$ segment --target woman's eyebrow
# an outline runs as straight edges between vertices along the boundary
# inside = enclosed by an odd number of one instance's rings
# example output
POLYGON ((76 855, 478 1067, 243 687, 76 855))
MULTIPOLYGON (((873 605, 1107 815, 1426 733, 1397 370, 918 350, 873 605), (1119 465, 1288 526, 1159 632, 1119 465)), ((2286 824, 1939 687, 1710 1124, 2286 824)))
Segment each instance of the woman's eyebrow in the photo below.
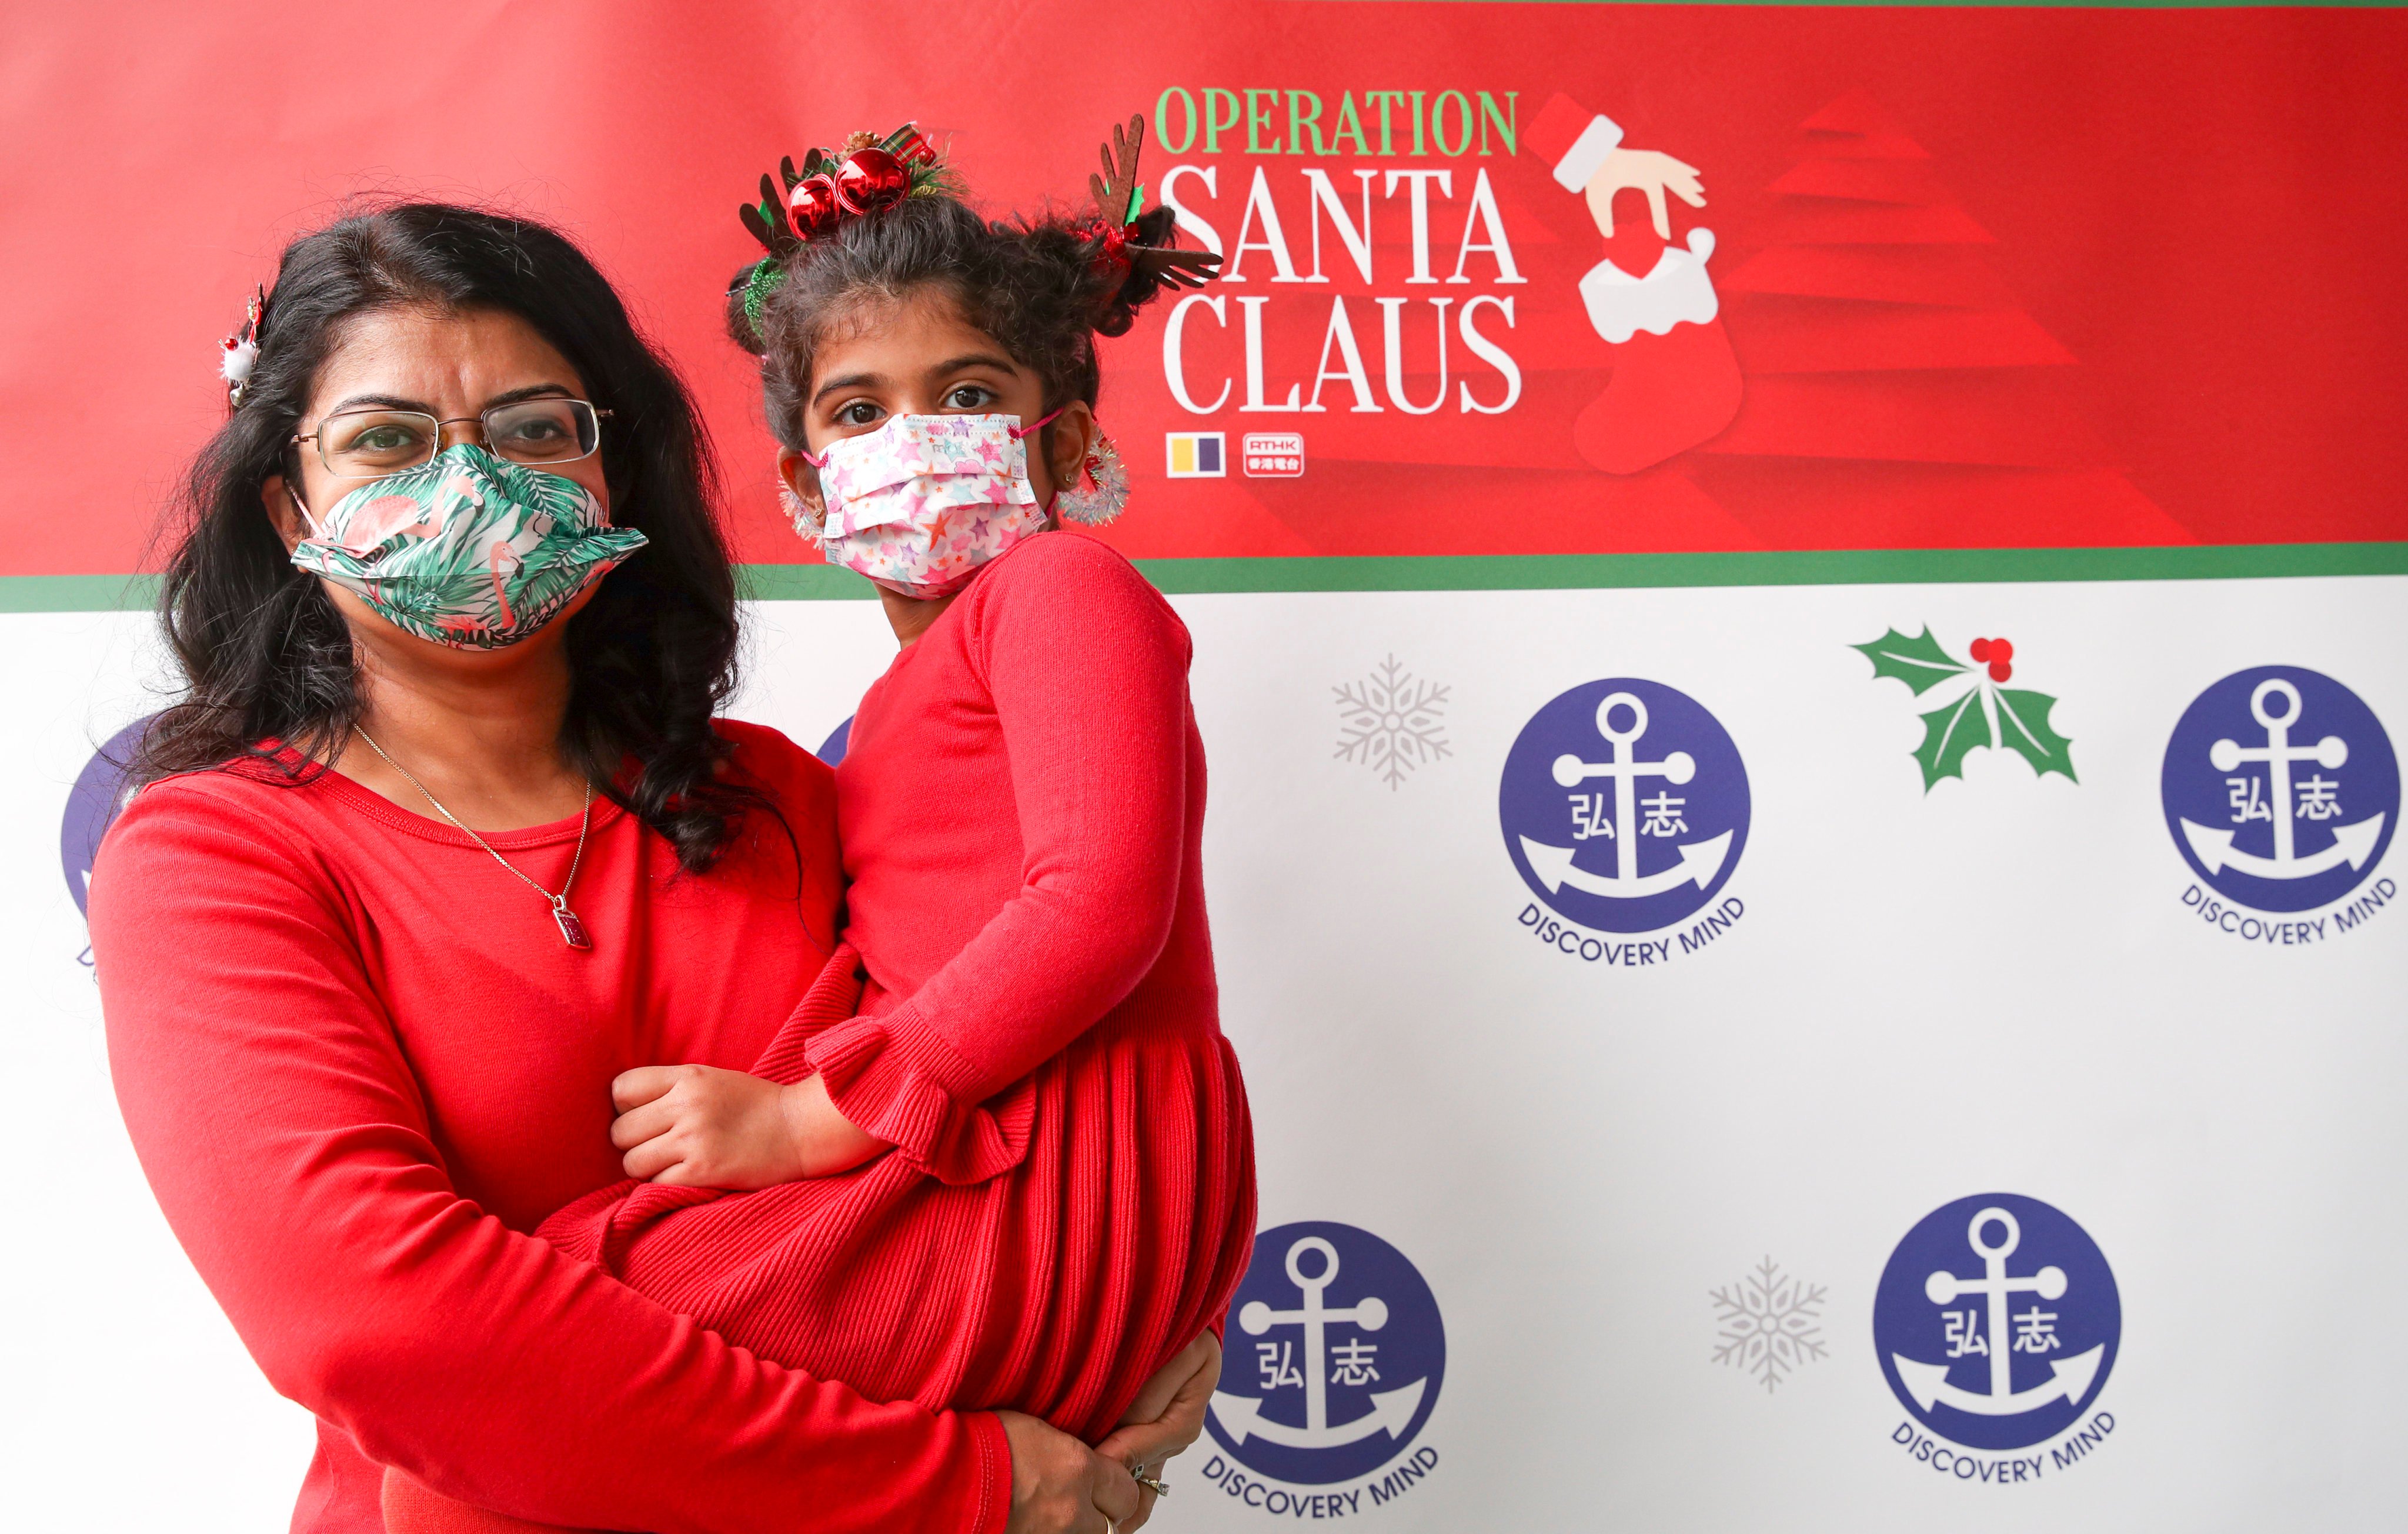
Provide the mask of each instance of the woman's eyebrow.
MULTIPOLYGON (((437 413, 432 405, 423 400, 390 394, 364 394, 345 397, 323 412, 330 416, 355 409, 373 409, 406 410, 431 415, 437 413)), ((492 396, 481 409, 489 410, 536 397, 567 397, 573 393, 566 386, 556 383, 541 383, 523 387, 492 396)))
POLYGON ((373 394, 363 394, 345 397, 328 408, 320 419, 357 409, 379 409, 414 411, 431 415, 436 413, 431 406, 424 401, 394 395, 373 394))
POLYGON ((505 392, 488 399, 482 409, 488 410, 538 397, 570 397, 574 392, 566 386, 558 383, 540 383, 505 392))

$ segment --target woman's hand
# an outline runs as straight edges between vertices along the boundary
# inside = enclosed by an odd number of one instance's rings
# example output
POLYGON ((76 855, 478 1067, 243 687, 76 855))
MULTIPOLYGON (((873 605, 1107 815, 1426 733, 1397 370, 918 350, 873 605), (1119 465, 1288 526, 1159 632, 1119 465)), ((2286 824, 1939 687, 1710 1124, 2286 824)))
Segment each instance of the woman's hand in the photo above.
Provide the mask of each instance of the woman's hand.
MULTIPOLYGON (((1097 1447, 1096 1453, 1154 1480, 1160 1479, 1164 1461, 1191 1446, 1203 1435, 1206 1408, 1222 1371, 1223 1351, 1219 1338, 1208 1330, 1147 1382, 1122 1425, 1097 1447)), ((1138 1529, 1151 1516, 1158 1493, 1141 1485, 1139 1510, 1116 1527, 1120 1534, 1138 1529)))
POLYGON ((1115 1530, 1135 1528, 1142 1520, 1141 1506, 1148 1502, 1124 1465, 1038 1418, 1005 1410, 996 1413, 1006 1432, 1011 1456, 1012 1488, 1006 1534, 1114 1534, 1115 1530))
POLYGON ((744 1190, 849 1170, 890 1147, 856 1127, 835 1108, 820 1076, 786 1087, 745 1073, 695 1065, 639 1068, 621 1074, 612 1083, 613 1105, 621 1111, 611 1129, 612 1144, 625 1153, 623 1164, 628 1176, 667 1184, 744 1190))

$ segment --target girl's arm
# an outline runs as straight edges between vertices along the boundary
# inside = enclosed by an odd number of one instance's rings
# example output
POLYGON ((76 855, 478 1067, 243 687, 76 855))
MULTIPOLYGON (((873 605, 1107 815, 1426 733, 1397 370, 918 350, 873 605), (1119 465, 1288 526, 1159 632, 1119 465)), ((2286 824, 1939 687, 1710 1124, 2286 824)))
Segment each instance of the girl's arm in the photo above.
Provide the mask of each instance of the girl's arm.
POLYGON ((1009 762, 1024 852, 1023 884, 970 942, 908 999, 881 1016, 857 1018, 815 1038, 810 1061, 824 1074, 837 1111, 877 1140, 894 1144, 949 1181, 975 1181, 1012 1164, 992 1126, 967 1123, 968 1112, 1059 1052, 1124 998, 1156 963, 1169 934, 1183 876, 1183 840, 1190 794, 1201 794, 1200 759, 1192 762, 1187 633, 1158 594, 1116 552, 1067 532, 1036 538, 972 588, 968 645, 995 701, 1009 762))
POLYGON ((143 1167, 179 1239, 275 1388, 350 1435, 366 1454, 457 1498, 544 1523, 690 1534, 791 1534, 794 1529, 997 1531, 1005 1527, 1013 1472, 996 1418, 867 1402, 851 1389, 766 1363, 458 1197, 439 1162, 418 1089, 344 927, 337 892, 272 823, 202 787, 171 781, 142 793, 111 833, 93 882, 90 915, 117 1091, 143 1167))

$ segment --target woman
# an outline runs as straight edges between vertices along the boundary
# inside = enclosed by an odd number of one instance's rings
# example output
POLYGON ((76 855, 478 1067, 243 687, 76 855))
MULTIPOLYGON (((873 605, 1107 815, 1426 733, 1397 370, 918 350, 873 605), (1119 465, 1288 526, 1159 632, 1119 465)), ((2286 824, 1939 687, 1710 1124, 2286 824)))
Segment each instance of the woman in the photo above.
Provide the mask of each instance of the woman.
MULTIPOLYGON (((225 427, 197 462, 165 596, 166 628, 191 688, 145 739, 132 802, 96 861, 91 918, 116 1083, 133 1139, 173 1227, 273 1383, 320 1415, 320 1443, 294 1525, 313 1534, 376 1531, 380 1463, 466 1501, 550 1524, 661 1530, 1104 1529, 1140 1506, 1124 1466, 1031 1418, 891 1406, 758 1359, 526 1234, 549 1211, 618 1174, 608 1137, 613 1076, 663 1059, 749 1065, 830 953, 839 878, 827 771, 770 730, 714 722, 737 646, 730 572, 711 523, 691 407, 590 262, 552 230, 462 208, 413 204, 341 221, 288 247, 225 427)), ((1201 1402, 1187 1401, 1125 1453, 1148 1460, 1194 1441, 1201 1402)))

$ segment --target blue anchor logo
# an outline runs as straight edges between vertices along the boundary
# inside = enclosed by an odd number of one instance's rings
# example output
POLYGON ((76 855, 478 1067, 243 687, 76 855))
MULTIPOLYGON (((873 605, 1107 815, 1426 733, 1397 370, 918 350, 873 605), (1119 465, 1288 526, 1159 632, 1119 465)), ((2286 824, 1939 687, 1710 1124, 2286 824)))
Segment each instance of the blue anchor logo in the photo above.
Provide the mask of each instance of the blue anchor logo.
MULTIPOLYGON (((1945 1307, 1969 1295, 1985 1299, 1986 1326, 1979 1338, 1988 1356, 1988 1388, 1983 1393, 1949 1384, 1949 1363, 1925 1364, 1894 1353, 1891 1359, 1911 1398, 1927 1412, 1939 1400, 1965 1412, 1987 1416, 2016 1416, 2059 1399, 2078 1407, 2090 1391, 2106 1350, 2102 1343, 2068 1358, 2046 1358, 2052 1376, 2047 1382, 2018 1391, 2012 1384, 2015 1340, 2010 1326, 2011 1298, 2026 1293, 2040 1300, 2062 1300, 2070 1283, 2064 1268, 2050 1264, 2023 1278, 2009 1277, 2008 1261, 2021 1242, 2021 1227, 2014 1213, 1994 1205, 1976 1211, 1968 1226, 1968 1242, 1985 1265, 1982 1278, 1961 1278, 1945 1267, 1928 1274, 1925 1293, 1933 1304, 1945 1307), (1993 1225, 2003 1229, 2002 1238, 1985 1245, 1985 1231, 1993 1225)), ((2033 1306, 2025 1335, 2027 1343, 2054 1340, 2054 1315, 2033 1306), (2049 1317, 2049 1331, 2041 1332, 2037 1317, 2049 1317)))
POLYGON ((1593 931, 1627 934, 1654 932, 1689 919, 1727 883, 1744 848, 1751 813, 1749 784, 1737 747, 1719 721, 1687 695, 1647 679, 1613 678, 1585 683, 1551 699, 1526 723, 1508 754, 1499 793, 1500 818, 1510 855, 1526 885, 1555 914, 1593 931))
POLYGON ((2084 1228, 2051 1205, 2018 1194, 1992 1193, 1958 1199, 1923 1217, 1901 1240, 1885 1268, 1874 1297, 1873 1339, 1883 1372, 1899 1400, 1931 1435, 1968 1448, 1999 1451, 2026 1449, 2065 1431, 2096 1403, 2113 1369, 2121 1337, 2120 1295, 2106 1258, 2084 1228))
POLYGON ((1332 1221, 1297 1222, 1261 1233, 1234 1306, 1222 1387, 1211 1398, 1207 1429, 1228 1455, 1262 1478, 1292 1484, 1323 1486, 1373 1473, 1409 1449, 1437 1403, 1445 1367, 1445 1330, 1429 1286, 1401 1252, 1368 1231, 1332 1221))
POLYGON ((2348 688, 2320 672, 2274 665, 2234 673, 2206 689, 2186 709, 2169 740, 2160 781, 2165 814, 2178 850, 2201 880, 2233 905, 2269 912, 2304 912, 2345 898, 2372 874, 2396 827, 2400 803, 2399 768, 2388 736, 2371 710, 2348 688))

